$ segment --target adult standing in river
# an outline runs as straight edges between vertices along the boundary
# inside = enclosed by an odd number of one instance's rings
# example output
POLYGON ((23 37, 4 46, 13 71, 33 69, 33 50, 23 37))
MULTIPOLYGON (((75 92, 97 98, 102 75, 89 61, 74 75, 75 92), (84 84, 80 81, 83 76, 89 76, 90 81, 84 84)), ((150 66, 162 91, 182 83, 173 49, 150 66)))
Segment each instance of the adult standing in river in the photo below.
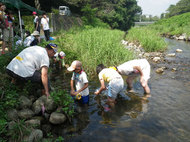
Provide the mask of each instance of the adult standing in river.
POLYGON ((149 62, 145 59, 135 59, 137 60, 132 60, 124 63, 120 65, 117 67, 117 71, 122 75, 124 75, 128 76, 126 80, 126 82, 128 86, 129 91, 132 91, 132 85, 133 81, 136 77, 140 75, 140 82, 142 86, 144 89, 145 93, 149 94, 150 93, 150 89, 148 85, 148 80, 150 77, 150 66, 149 62))
POLYGON ((45 90, 45 94, 47 97, 51 94, 49 94, 50 85, 48 79, 48 74, 49 62, 49 58, 53 58, 55 54, 57 51, 57 45, 55 44, 49 43, 51 44, 47 44, 45 48, 38 46, 32 46, 27 48, 22 51, 8 64, 7 69, 7 73, 12 77, 21 81, 26 81, 31 80, 32 82, 36 82, 41 84, 44 88, 42 91, 44 92, 45 90), (41 69, 41 73, 40 71, 41 69))

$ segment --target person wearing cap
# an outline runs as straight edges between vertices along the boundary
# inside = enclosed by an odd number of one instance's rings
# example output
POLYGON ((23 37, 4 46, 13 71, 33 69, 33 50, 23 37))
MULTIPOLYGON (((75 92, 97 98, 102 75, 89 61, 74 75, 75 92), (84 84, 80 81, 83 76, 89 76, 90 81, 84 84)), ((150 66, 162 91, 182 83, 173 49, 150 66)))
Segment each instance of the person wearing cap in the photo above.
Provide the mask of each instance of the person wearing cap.
POLYGON ((34 17, 34 22, 33 20, 34 24, 34 28, 36 32, 37 30, 40 34, 40 30, 41 18, 36 14, 38 13, 34 11, 32 14, 34 17))
POLYGON ((68 71, 72 71, 73 72, 70 83, 71 89, 71 95, 74 96, 80 95, 81 97, 82 98, 78 101, 82 104, 88 104, 89 102, 89 96, 88 81, 87 76, 83 69, 82 68, 82 63, 80 61, 76 60, 72 62, 71 66, 67 68, 68 71), (75 92, 74 85, 75 84, 76 91, 75 92))
MULTIPOLYGON (((121 76, 117 71, 112 68, 106 68, 103 64, 99 64, 96 69, 96 71, 98 75, 101 86, 100 89, 99 89, 93 94, 98 95, 103 91, 107 89, 105 85, 105 82, 108 82, 108 86, 107 103, 109 106, 109 110, 111 106, 111 108, 114 108, 116 101, 115 101, 117 97, 118 94, 123 90, 124 86, 124 82, 121 76)), ((107 109, 108 109, 108 108, 104 108, 107 109)))
POLYGON ((22 83, 26 81, 31 80, 32 82, 36 82, 41 84, 43 87, 45 92, 44 92, 47 97, 50 95, 49 92, 50 87, 48 80, 48 70, 50 62, 49 63, 49 58, 53 58, 57 51, 57 45, 55 44, 49 43, 51 44, 47 44, 45 48, 38 46, 33 46, 26 48, 20 52, 17 56, 13 58, 6 68, 6 70, 8 74, 9 75, 22 83))
POLYGON ((61 52, 55 54, 54 57, 55 60, 53 61, 57 62, 58 60, 59 67, 60 69, 65 66, 65 64, 64 59, 66 55, 63 51, 59 51, 61 52))
POLYGON ((24 43, 25 48, 26 47, 30 46, 34 46, 38 44, 39 43, 39 39, 38 39, 40 35, 38 31, 34 31, 31 35, 25 38, 24 43))
POLYGON ((140 75, 140 82, 142 86, 143 87, 146 94, 149 94, 150 93, 150 89, 148 85, 148 81, 150 77, 150 66, 149 62, 145 59, 137 59, 133 60, 126 62, 122 64, 117 67, 117 71, 122 75, 128 76, 126 80, 126 82, 128 86, 129 91, 131 92, 133 91, 132 89, 132 85, 133 81, 136 77, 140 75))

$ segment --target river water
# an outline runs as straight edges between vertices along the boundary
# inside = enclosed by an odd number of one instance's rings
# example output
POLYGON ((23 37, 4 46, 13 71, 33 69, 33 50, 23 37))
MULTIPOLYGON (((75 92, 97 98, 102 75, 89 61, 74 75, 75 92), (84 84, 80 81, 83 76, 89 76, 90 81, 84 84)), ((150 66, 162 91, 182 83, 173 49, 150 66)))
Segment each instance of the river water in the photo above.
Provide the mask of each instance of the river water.
MULTIPOLYGON (((90 95, 90 104, 88 108, 78 108, 78 113, 69 126, 62 125, 60 126, 56 126, 52 132, 59 136, 64 136, 65 141, 72 142, 144 142, 186 142, 190 141, 190 106, 189 108, 190 95, 190 43, 175 40, 165 39, 169 46, 167 53, 175 53, 176 57, 166 57, 165 61, 160 63, 151 63, 151 78, 149 82, 151 90, 151 95, 144 96, 142 87, 137 80, 134 84, 135 93, 126 93, 132 100, 127 100, 121 99, 116 106, 116 112, 106 112, 101 108, 101 103, 105 98, 96 96, 92 93, 99 87, 99 82, 94 81, 89 83, 90 95), (158 74, 154 71, 159 67, 166 67, 166 68, 163 74, 158 74), (176 48, 183 49, 183 53, 176 53, 176 48), (173 67, 177 69, 176 71, 172 71, 173 67)), ((62 77, 69 81, 70 78, 64 78, 69 74, 62 74, 62 77)), ((63 84, 63 89, 66 85, 68 89, 69 83, 63 84)))

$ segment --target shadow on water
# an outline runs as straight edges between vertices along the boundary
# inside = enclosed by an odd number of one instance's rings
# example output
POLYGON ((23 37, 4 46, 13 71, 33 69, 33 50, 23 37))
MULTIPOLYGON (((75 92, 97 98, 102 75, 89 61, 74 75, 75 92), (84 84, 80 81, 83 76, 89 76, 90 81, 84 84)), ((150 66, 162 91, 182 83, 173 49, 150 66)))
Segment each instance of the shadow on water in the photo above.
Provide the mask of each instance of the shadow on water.
MULTIPOLYGON (((64 136, 65 141, 72 142, 124 142, 128 141, 133 142, 173 142, 190 141, 189 131, 190 133, 190 110, 189 106, 190 96, 190 69, 189 71, 190 63, 190 43, 182 42, 166 39, 166 41, 169 45, 168 53, 173 53, 178 48, 182 49, 183 53, 177 53, 175 58, 167 57, 165 61, 157 64, 151 62, 151 68, 152 68, 150 81, 151 95, 143 95, 143 90, 138 80, 134 84, 135 93, 124 93, 132 99, 128 100, 122 97, 119 98, 115 107, 115 111, 104 111, 103 106, 105 99, 105 95, 100 96, 96 96, 92 93, 99 87, 99 82, 95 81, 89 81, 90 97, 90 103, 88 107, 76 107, 78 112, 73 120, 72 124, 66 124, 59 126, 55 126, 52 132, 58 136, 64 136), (157 68, 164 66, 167 68, 162 75, 154 73, 157 68), (178 68, 174 73, 171 68, 178 68)), ((67 89, 69 92, 70 86, 70 79, 71 75, 62 70, 53 74, 53 86, 59 85, 61 89, 67 89)))

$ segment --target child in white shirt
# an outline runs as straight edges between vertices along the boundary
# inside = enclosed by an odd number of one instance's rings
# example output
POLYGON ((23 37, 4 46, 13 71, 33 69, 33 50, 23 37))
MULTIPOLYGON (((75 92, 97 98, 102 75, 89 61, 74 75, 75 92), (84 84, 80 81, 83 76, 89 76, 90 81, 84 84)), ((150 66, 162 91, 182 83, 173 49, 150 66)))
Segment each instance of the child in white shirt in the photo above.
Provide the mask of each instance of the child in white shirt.
POLYGON ((88 81, 86 73, 83 71, 82 67, 82 63, 80 61, 76 60, 74 61, 73 61, 70 67, 66 69, 69 71, 73 71, 73 73, 70 84, 71 86, 71 95, 74 96, 79 96, 77 97, 81 96, 81 97, 79 101, 80 102, 83 104, 88 104, 89 102, 89 96, 88 81), (76 91, 75 92, 74 85, 75 84, 76 91))

